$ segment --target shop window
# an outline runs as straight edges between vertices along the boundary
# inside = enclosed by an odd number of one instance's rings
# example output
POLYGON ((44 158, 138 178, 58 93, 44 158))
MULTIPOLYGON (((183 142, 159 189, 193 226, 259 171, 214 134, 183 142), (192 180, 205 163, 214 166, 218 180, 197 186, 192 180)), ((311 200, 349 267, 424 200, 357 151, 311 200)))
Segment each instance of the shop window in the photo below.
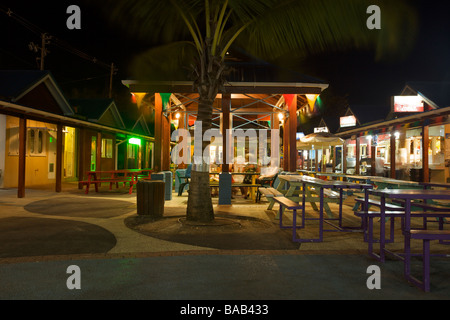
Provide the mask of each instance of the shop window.
POLYGON ((137 146, 133 144, 128 144, 127 147, 127 158, 130 159, 135 159, 136 148, 137 146))
POLYGON ((75 177, 76 156, 75 152, 76 148, 76 143, 75 145, 76 138, 76 134, 75 128, 69 127, 64 127, 64 162, 63 160, 64 168, 64 178, 75 177))
POLYGON ((104 158, 112 158, 113 152, 113 140, 111 139, 102 139, 101 144, 101 157, 104 158))

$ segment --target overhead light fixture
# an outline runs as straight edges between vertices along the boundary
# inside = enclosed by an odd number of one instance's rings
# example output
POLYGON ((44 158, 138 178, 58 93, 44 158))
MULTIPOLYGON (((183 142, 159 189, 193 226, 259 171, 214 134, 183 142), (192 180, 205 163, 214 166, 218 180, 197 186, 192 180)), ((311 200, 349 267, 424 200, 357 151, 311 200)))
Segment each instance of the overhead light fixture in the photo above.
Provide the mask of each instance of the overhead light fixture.
POLYGON ((130 138, 128 141, 129 144, 139 145, 140 147, 141 143, 141 140, 137 138, 130 138))

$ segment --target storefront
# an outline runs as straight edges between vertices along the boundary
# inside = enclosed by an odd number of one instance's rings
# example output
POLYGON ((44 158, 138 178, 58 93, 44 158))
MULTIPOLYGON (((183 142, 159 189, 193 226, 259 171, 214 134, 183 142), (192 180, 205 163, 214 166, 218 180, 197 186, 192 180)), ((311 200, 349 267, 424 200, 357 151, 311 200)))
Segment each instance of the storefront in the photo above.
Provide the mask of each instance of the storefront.
POLYGON ((422 96, 420 100, 425 104, 421 111, 416 109, 412 110, 402 109, 408 111, 400 116, 398 109, 394 119, 380 122, 371 125, 363 126, 335 134, 346 140, 344 150, 347 154, 344 161, 347 168, 347 173, 353 172, 357 174, 368 175, 379 175, 404 180, 424 182, 446 183, 450 181, 450 107, 439 108, 422 96))

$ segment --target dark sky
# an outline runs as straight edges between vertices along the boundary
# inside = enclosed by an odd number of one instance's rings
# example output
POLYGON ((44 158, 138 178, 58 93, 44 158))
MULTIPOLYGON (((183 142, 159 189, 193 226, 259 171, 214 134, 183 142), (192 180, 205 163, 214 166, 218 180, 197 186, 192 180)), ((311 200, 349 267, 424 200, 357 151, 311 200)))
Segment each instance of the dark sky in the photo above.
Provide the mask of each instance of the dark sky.
MULTIPOLYGON (((398 94, 407 81, 450 81, 450 24, 449 13, 444 1, 434 1, 410 0, 417 4, 419 16, 419 32, 413 51, 406 59, 394 62, 376 62, 370 53, 352 52, 314 57, 303 63, 302 72, 326 80, 335 93, 341 95, 349 94, 349 104, 389 105, 390 96, 398 94)), ((111 28, 97 11, 82 1, 47 1, 3 0, 0 9, 10 9, 18 15, 24 18, 42 30, 51 34, 75 48, 102 62, 95 64, 51 43, 49 47, 50 52, 46 59, 46 69, 50 69, 68 95, 74 94, 69 89, 74 86, 80 85, 97 89, 97 93, 106 92, 109 78, 109 71, 105 66, 113 62, 120 68, 115 78, 115 89, 123 89, 119 81, 127 77, 127 63, 134 54, 148 46, 126 37, 125 33, 111 28), (66 8, 73 3, 81 7, 82 30, 67 30, 66 25, 67 15, 66 8)), ((0 69, 29 69, 38 68, 35 59, 37 55, 28 49, 28 43, 32 41, 40 46, 40 37, 0 11, 0 28, 5 34, 0 49, 0 69)))

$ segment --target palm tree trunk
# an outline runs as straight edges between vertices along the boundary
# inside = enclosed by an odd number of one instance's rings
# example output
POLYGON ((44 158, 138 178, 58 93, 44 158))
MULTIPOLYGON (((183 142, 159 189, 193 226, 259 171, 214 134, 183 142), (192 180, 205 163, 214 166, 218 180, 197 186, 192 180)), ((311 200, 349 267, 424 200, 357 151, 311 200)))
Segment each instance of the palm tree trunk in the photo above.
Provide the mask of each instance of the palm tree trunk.
MULTIPOLYGON (((211 196, 209 174, 209 163, 204 163, 202 160, 202 164, 193 164, 191 174, 191 179, 188 196, 187 213, 186 220, 208 222, 214 220, 214 213, 211 196)), ((200 97, 199 99, 197 121, 201 121, 202 125, 202 138, 205 131, 211 128, 212 116, 212 105, 214 100, 206 99, 200 97)), ((207 140, 202 143, 202 156, 205 149, 209 144, 207 140)))
MULTIPOLYGON (((195 71, 197 77, 194 84, 199 93, 197 121, 200 121, 202 125, 202 137, 204 137, 204 133, 212 127, 212 122, 213 104, 216 98, 219 88, 223 87, 223 75, 226 68, 224 61, 221 57, 213 55, 211 50, 212 38, 205 38, 203 50, 200 52, 199 57, 195 71)), ((209 162, 205 163, 203 159, 201 165, 194 164, 192 168, 191 175, 190 189, 188 197, 187 216, 187 220, 207 222, 214 220, 214 213, 211 196, 209 176, 209 162)), ((201 154, 210 143, 210 141, 202 141, 202 147, 201 154)))

